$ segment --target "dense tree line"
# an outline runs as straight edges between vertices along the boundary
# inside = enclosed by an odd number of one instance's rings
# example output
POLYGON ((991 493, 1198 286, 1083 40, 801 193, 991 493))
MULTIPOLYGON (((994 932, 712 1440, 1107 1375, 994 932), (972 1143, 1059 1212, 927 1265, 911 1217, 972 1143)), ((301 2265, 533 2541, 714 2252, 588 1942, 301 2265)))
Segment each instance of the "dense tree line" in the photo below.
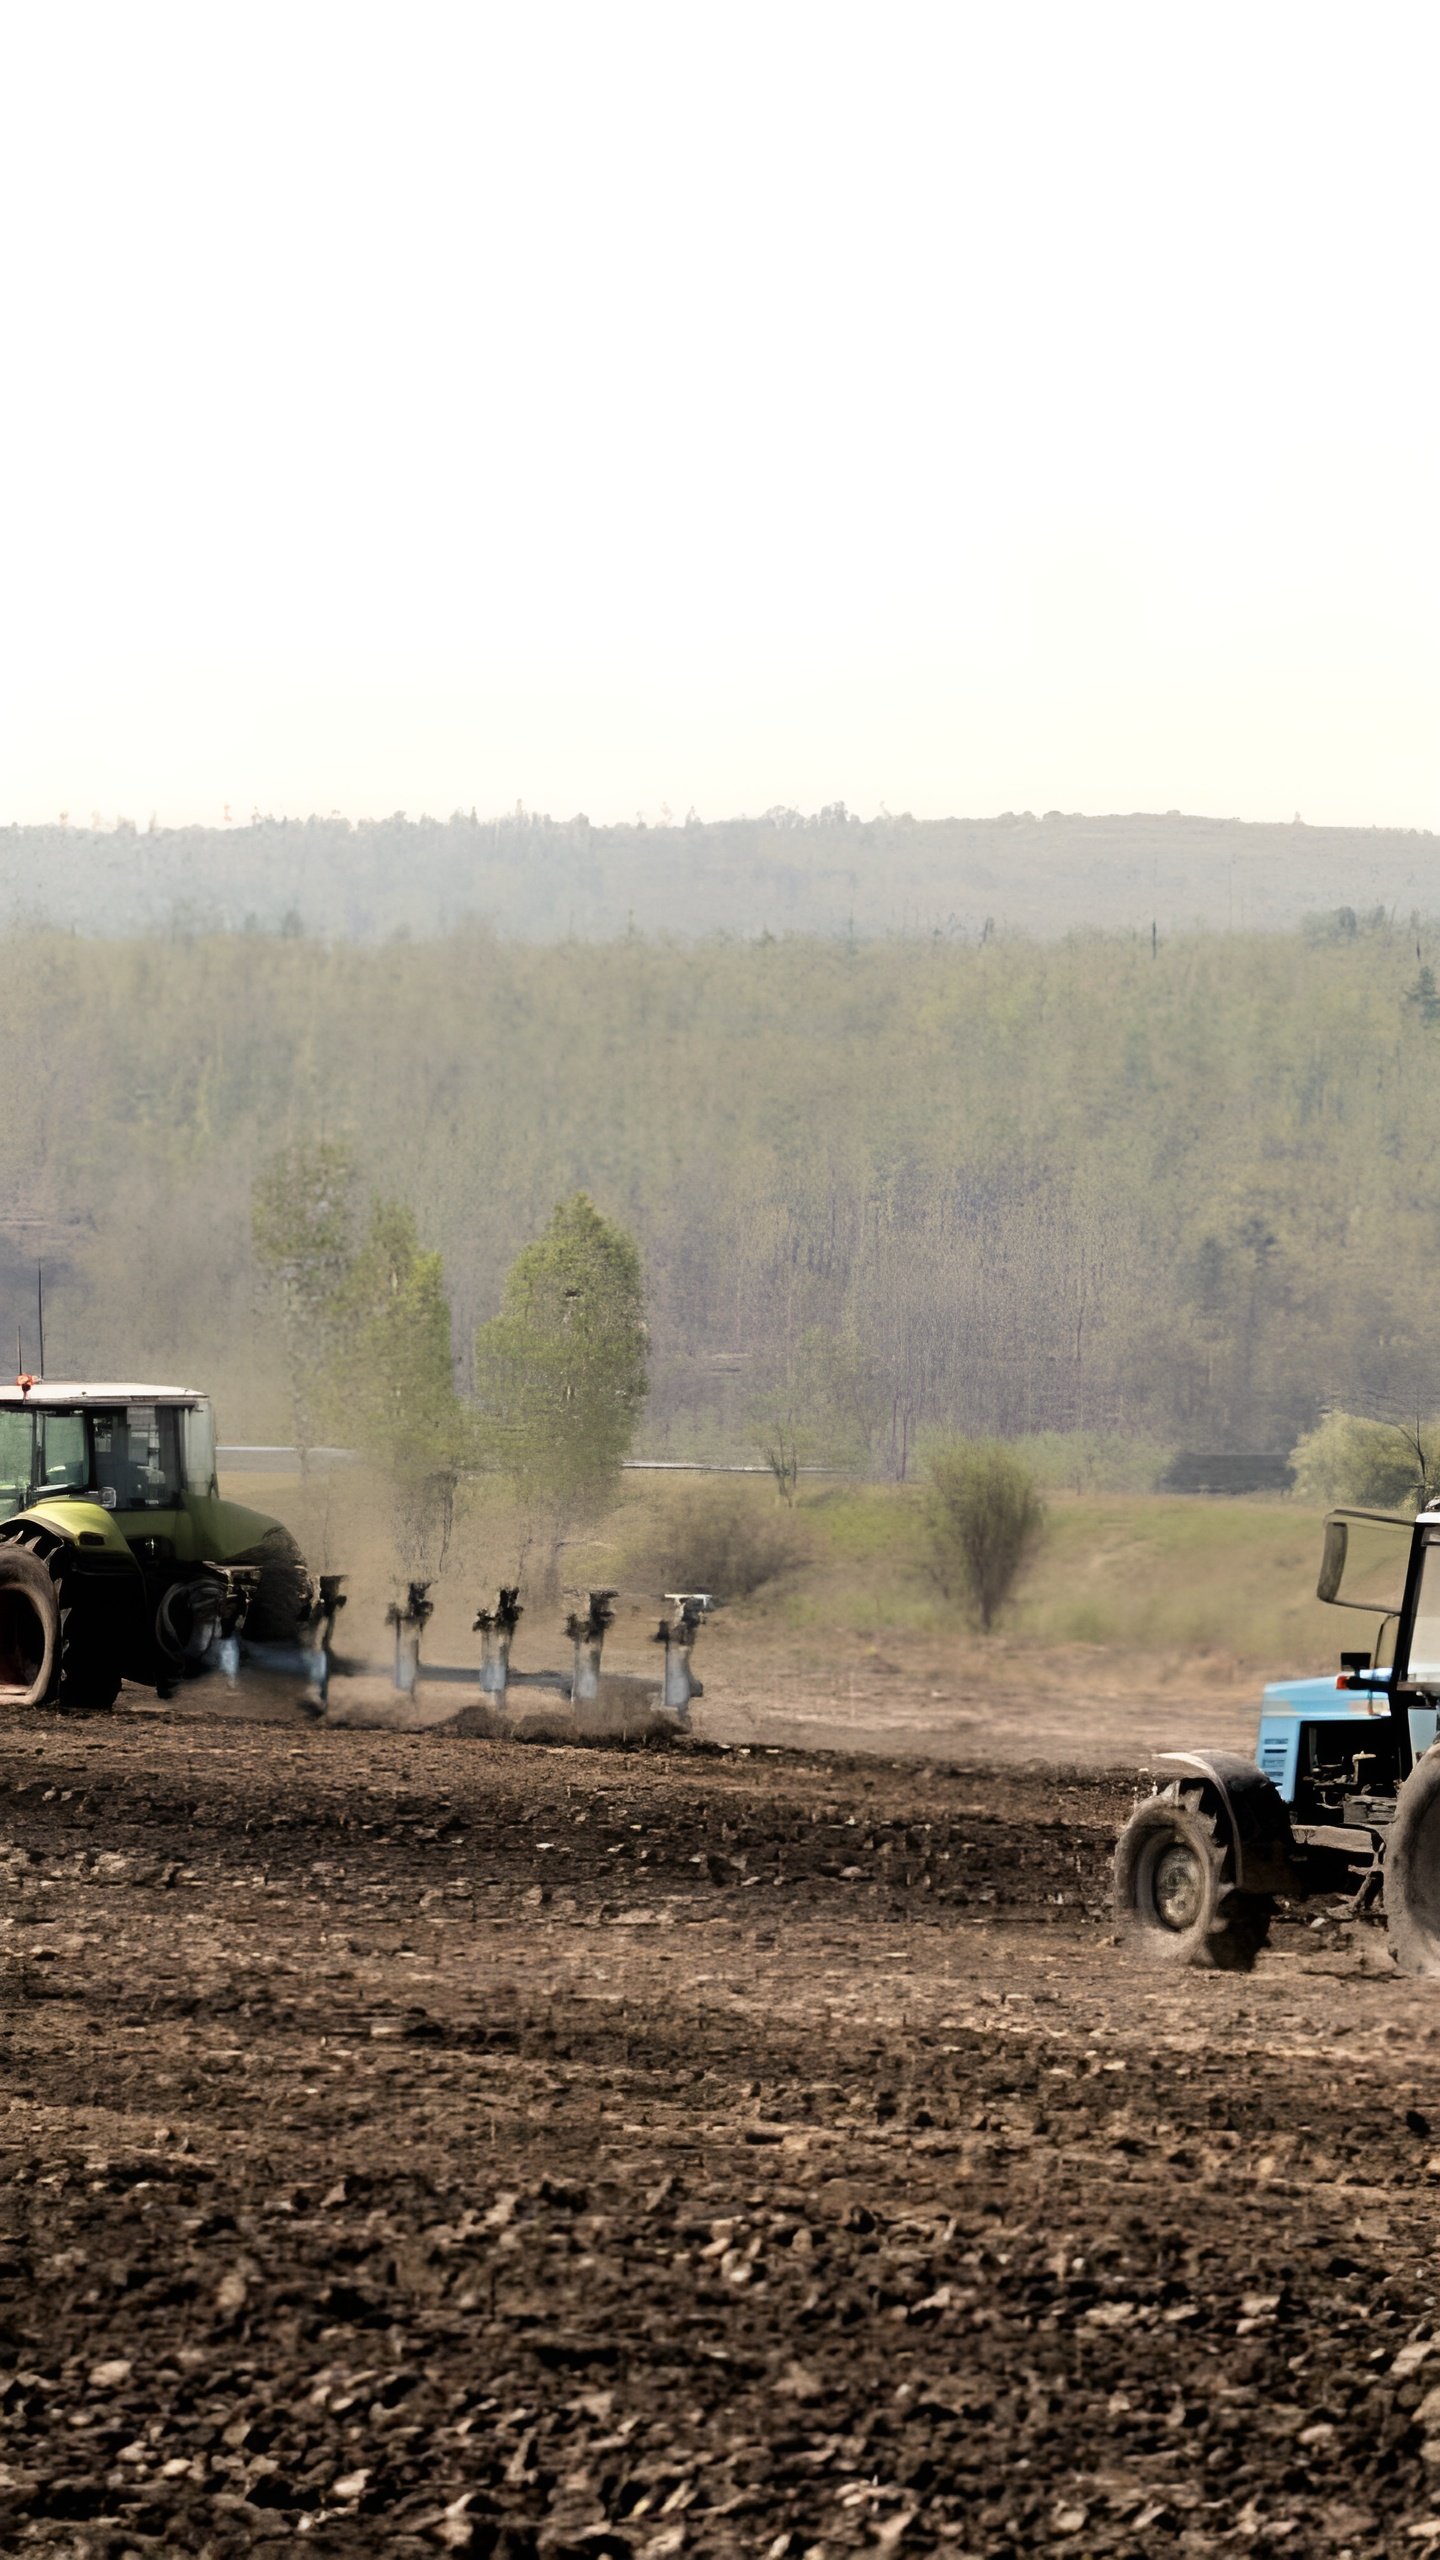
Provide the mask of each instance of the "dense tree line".
POLYGON ((288 1141, 345 1145, 367 1189, 410 1213, 415 1248, 441 1254, 463 1390, 478 1327, 501 1314, 505 1273, 560 1202, 581 1188, 639 1241, 650 1318, 648 1444, 661 1451, 757 1447, 778 1417, 808 1456, 836 1453, 882 1473, 909 1469, 924 1433, 1124 1432, 1192 1446, 1284 1449, 1332 1403, 1357 1412, 1434 1413, 1440 1398, 1431 1273, 1440 1233, 1440 1037, 1413 937, 1383 925, 1308 935, 1144 941, 672 944, 636 937, 602 948, 508 945, 479 930, 381 950, 264 936, 128 941, 11 934, 0 1050, 0 1322, 30 1324, 35 1250, 50 1266, 51 1365, 213 1378, 231 1435, 282 1436, 287 1408, 285 1343, 258 1289, 249 1207, 257 1172, 288 1141))
POLYGON ((1172 813, 1089 816, 1057 811, 921 821, 903 813, 861 820, 837 803, 813 813, 777 808, 758 816, 594 825, 582 814, 558 820, 518 809, 503 817, 396 815, 353 825, 338 815, 288 820, 258 814, 236 826, 175 828, 60 824, 0 829, 0 924, 41 923, 118 934, 158 931, 323 937, 369 941, 443 933, 467 918, 533 940, 617 938, 633 931, 688 938, 720 931, 983 938, 1011 929, 1049 937, 1071 930, 1296 929, 1306 916, 1404 916, 1433 907, 1437 838, 1411 830, 1262 825, 1172 813))

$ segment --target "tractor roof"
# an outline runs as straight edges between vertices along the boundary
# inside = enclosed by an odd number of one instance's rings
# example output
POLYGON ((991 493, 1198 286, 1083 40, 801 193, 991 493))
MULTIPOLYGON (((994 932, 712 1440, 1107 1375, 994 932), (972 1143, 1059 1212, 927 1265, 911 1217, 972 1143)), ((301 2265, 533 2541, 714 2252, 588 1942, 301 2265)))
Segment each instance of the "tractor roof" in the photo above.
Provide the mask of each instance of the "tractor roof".
POLYGON ((0 1391, 0 1409, 111 1406, 131 1404, 192 1406, 205 1400, 202 1391, 181 1387, 124 1382, 97 1383, 48 1379, 33 1381, 24 1390, 19 1380, 0 1391))

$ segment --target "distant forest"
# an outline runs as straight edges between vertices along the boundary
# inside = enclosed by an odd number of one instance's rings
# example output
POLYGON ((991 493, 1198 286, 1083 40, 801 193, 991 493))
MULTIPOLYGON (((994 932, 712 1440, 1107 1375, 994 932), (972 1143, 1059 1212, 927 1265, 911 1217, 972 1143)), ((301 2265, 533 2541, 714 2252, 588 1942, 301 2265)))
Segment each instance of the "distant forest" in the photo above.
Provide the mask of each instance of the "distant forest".
POLYGON ((887 1474, 907 1468, 927 1430, 1118 1433, 1197 1448, 1286 1449, 1327 1402, 1398 1414, 1440 1407, 1435 1271, 1440 1245, 1440 992, 1415 931, 1351 916, 1306 933, 1015 941, 782 939, 684 944, 636 935, 600 947, 507 942, 476 926, 382 949, 281 935, 128 938, 10 932, 0 1047, 0 1318, 33 1358, 33 1260, 50 1271, 50 1366, 213 1380, 229 1436, 284 1436, 287 1411, 257 1302, 249 1229, 250 1186, 265 1155, 293 1137, 347 1137, 375 1189, 409 1204, 445 1263, 461 1377, 513 1254, 579 1186, 636 1234, 646 1263, 653 1388, 645 1445, 676 1454, 753 1448, 762 1410, 791 1412, 811 1448, 887 1474))
POLYGON ((707 823, 609 826, 516 813, 496 821, 458 813, 445 821, 399 816, 352 826, 338 817, 285 821, 262 817, 232 828, 90 830, 76 824, 0 829, 0 924, 51 925, 88 932, 285 933, 361 942, 433 937, 471 920, 519 940, 612 940, 632 932, 686 939, 709 935, 939 936, 973 943, 999 931, 1050 937, 1073 931, 1287 930, 1333 910, 1405 919, 1437 909, 1437 837, 1412 831, 1247 824, 1178 814, 1087 817, 1057 812, 920 822, 903 815, 860 822, 837 805, 804 817, 793 809, 707 823))

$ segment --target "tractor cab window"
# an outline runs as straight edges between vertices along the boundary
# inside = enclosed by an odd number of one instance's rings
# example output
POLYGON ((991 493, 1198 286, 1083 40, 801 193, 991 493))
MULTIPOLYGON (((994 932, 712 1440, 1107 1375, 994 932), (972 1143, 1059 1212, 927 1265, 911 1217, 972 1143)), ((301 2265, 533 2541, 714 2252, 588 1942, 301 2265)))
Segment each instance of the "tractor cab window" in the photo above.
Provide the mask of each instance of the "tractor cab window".
POLYGON ((38 1460, 35 1482, 38 1497, 85 1489, 91 1480, 84 1413, 51 1411, 41 1408, 35 1415, 38 1431, 38 1460))
POLYGON ((0 1518, 8 1518, 27 1506, 34 1467, 35 1421, 31 1410, 0 1410, 0 1518))
POLYGON ((1427 1539, 1423 1552, 1420 1580, 1410 1641, 1407 1677, 1418 1682, 1440 1684, 1440 1539, 1427 1539))
POLYGON ((173 1508, 181 1498, 180 1413, 175 1407, 136 1404, 113 1410, 97 1410, 93 1417, 95 1480, 106 1506, 121 1511, 173 1508))
POLYGON ((1334 1511, 1326 1517, 1317 1595, 1324 1602, 1382 1615, 1399 1610, 1404 1594, 1414 1530, 1414 1519, 1347 1508, 1334 1511))

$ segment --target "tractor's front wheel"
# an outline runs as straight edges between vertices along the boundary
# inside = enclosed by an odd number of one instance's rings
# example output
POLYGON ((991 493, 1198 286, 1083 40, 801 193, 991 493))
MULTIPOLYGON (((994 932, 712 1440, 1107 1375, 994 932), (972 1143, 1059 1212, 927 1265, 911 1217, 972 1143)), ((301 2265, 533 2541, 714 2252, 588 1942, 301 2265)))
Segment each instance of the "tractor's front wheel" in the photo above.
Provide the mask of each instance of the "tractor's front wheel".
POLYGON ((1201 1786, 1166 1790, 1139 1805, 1119 1838, 1114 1863, 1116 1913, 1123 1931, 1140 1950, 1157 1960, 1209 1970, 1249 1970, 1268 1936, 1274 1897, 1241 1891, 1233 1881, 1233 1852, 1219 1813, 1210 1807, 1201 1786))
POLYGON ((1400 1971, 1414 1976, 1440 1976, 1440 1748, 1432 1747, 1418 1761, 1400 1789, 1394 1818, 1386 1839, 1383 1868, 1384 1910, 1393 1956, 1400 1971))
POLYGON ((162 1695, 172 1690, 179 1681, 199 1678, 211 1665, 223 1622, 224 1591, 216 1576, 199 1567, 178 1578, 163 1592, 155 1610, 154 1631, 159 1654, 164 1667, 162 1695))

